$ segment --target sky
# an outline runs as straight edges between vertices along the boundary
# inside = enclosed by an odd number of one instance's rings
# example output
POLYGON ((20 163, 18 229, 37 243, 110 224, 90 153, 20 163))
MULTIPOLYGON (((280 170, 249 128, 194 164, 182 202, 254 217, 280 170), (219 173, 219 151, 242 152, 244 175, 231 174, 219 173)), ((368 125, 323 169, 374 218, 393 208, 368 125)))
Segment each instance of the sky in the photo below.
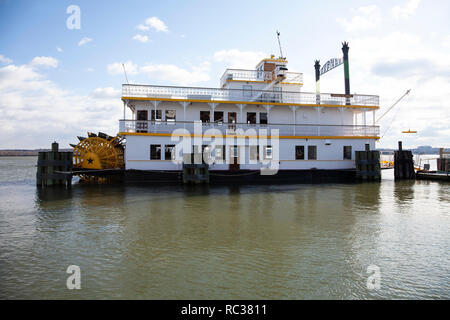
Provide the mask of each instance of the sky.
MULTIPOLYGON (((289 70, 304 73, 304 92, 315 92, 314 60, 319 59, 323 63, 331 58, 342 57, 341 41, 349 41, 351 93, 380 95, 379 117, 410 88, 412 92, 379 122, 382 139, 376 145, 382 148, 395 147, 400 139, 406 147, 429 145, 436 147, 450 147, 450 114, 448 104, 450 97, 450 2, 446 0, 342 1, 212 1, 139 1, 45 1, 0 0, 0 149, 48 148, 55 139, 63 149, 90 131, 101 131, 113 135, 118 132, 118 120, 122 118, 121 84, 126 82, 122 68, 125 64, 130 83, 208 87, 218 87, 220 78, 226 67, 253 68, 259 60, 272 54, 279 55, 276 30, 280 30, 283 53, 289 61, 289 70), (417 130, 418 134, 402 134, 401 130, 417 130), (79 20, 76 14, 79 7, 79 20)), ((344 93, 343 67, 339 67, 323 76, 321 83, 321 92, 344 93)))

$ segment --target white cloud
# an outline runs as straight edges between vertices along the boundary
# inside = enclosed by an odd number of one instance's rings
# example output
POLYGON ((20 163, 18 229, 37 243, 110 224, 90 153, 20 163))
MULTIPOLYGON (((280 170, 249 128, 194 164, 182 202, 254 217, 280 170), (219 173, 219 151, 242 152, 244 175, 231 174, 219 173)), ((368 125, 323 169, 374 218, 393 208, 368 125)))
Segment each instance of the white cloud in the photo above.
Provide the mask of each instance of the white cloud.
POLYGON ((160 32, 167 32, 169 31, 168 28, 163 21, 162 21, 157 17, 151 17, 147 19, 146 18, 145 24, 150 27, 160 32))
POLYGON ((93 39, 86 37, 82 38, 78 43, 78 46, 82 46, 85 45, 90 42, 94 40, 93 39))
POLYGON ((347 32, 363 31, 377 28, 381 21, 381 15, 380 10, 376 5, 367 6, 361 7, 355 10, 353 8, 352 10, 355 14, 349 21, 345 18, 337 18, 336 20, 344 29, 347 32))
POLYGON ((84 71, 89 72, 93 72, 96 70, 93 68, 89 67, 84 69, 86 70, 84 71))
POLYGON ((93 91, 90 95, 91 97, 96 98, 113 98, 120 99, 121 91, 112 87, 108 87, 104 88, 98 88, 93 91))
MULTIPOLYGON (((193 66, 189 69, 182 68, 172 64, 147 64, 140 67, 131 61, 127 61, 125 64, 127 75, 143 75, 152 80, 170 82, 171 84, 182 85, 190 85, 196 83, 210 81, 210 63, 206 62, 193 66)), ((122 63, 118 62, 107 65, 108 72, 113 75, 123 75, 123 70, 122 63)))
POLYGON ((62 52, 63 52, 62 48, 58 47, 56 47, 56 50, 61 53, 62 52))
POLYGON ((253 69, 262 59, 267 57, 266 53, 261 52, 245 51, 241 51, 237 49, 231 49, 229 50, 224 50, 218 51, 214 53, 214 60, 219 62, 223 62, 230 68, 234 68, 253 69))
POLYGON ((9 64, 13 62, 12 60, 2 55, 0 55, 0 63, 9 64))
POLYGON ((140 68, 140 72, 146 75, 151 79, 156 79, 170 82, 175 84, 184 85, 190 85, 195 83, 209 81, 210 79, 209 73, 210 69, 210 62, 206 62, 198 66, 193 66, 190 70, 184 69, 172 64, 149 64, 144 66, 140 68))
MULTIPOLYGON (((450 50, 437 50, 432 39, 417 34, 402 32, 394 32, 382 35, 360 35, 349 38, 350 50, 350 67, 351 93, 380 95, 380 109, 377 113, 377 118, 408 90, 412 89, 410 95, 401 102, 381 120, 380 124, 382 134, 392 124, 391 128, 378 145, 382 147, 395 147, 398 140, 403 140, 404 146, 409 147, 426 144, 438 146, 448 143, 448 135, 450 119, 450 109, 445 106, 450 98, 450 50), (401 133, 401 130, 418 130, 418 134, 413 137, 401 133)), ((344 92, 343 70, 341 66, 333 72, 327 73, 321 81, 321 92, 344 92)), ((305 81, 305 92, 314 92, 314 82, 312 74, 309 81, 305 81)), ((370 116, 367 123, 372 124, 370 116)))
MULTIPOLYGON (((124 74, 123 73, 123 68, 122 63, 118 62, 114 62, 116 63, 109 64, 107 67, 107 71, 112 75, 124 74)), ((138 72, 138 66, 131 61, 130 60, 124 63, 127 74, 130 75, 137 74, 138 72)))
POLYGON ((422 0, 408 0, 408 2, 403 6, 395 6, 391 9, 391 13, 394 18, 397 19, 406 19, 412 17, 416 11, 421 1, 422 0))
POLYGON ((149 26, 141 24, 140 24, 136 26, 136 30, 137 29, 141 31, 147 31, 151 28, 149 26))
POLYGON ((133 37, 133 41, 134 40, 144 43, 148 42, 149 40, 148 36, 144 35, 137 34, 133 37))
POLYGON ((443 39, 442 44, 444 47, 450 48, 450 35, 449 35, 447 37, 446 35, 443 39))
POLYGON ((122 111, 122 104, 120 100, 120 90, 112 88, 99 88, 87 95, 77 95, 60 87, 52 81, 48 80, 36 64, 30 63, 22 65, 10 65, 0 68, 0 117, 2 128, 2 138, 0 142, 0 148, 30 148, 49 147, 51 142, 55 140, 59 142, 61 148, 68 148, 70 143, 77 143, 76 135, 85 135, 87 131, 101 131, 113 135, 118 132, 118 123, 112 119, 120 119, 122 111))
POLYGON ((31 65, 34 66, 42 66, 56 68, 58 65, 58 60, 52 57, 48 57, 42 56, 40 57, 36 57, 31 61, 31 65))

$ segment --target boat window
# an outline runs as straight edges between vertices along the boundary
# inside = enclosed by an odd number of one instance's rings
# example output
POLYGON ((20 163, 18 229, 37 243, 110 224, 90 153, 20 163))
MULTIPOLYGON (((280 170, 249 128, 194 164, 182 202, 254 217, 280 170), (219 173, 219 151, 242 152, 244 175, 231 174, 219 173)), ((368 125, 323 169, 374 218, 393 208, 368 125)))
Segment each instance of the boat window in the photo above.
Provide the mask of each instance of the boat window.
POLYGON ((273 152, 272 146, 266 146, 265 148, 264 155, 264 159, 267 160, 271 160, 273 157, 272 150, 273 152))
POLYGON ((308 160, 317 160, 317 146, 308 146, 308 160))
POLYGON ((137 110, 137 120, 148 120, 148 111, 146 110, 137 110))
POLYGON ((261 112, 260 115, 260 124, 266 124, 268 123, 267 118, 267 113, 263 112, 261 112))
POLYGON ((165 113, 165 120, 169 122, 173 122, 176 121, 176 110, 166 110, 165 113))
POLYGON ((225 146, 223 145, 216 145, 214 149, 214 157, 216 161, 223 161, 225 158, 225 146))
POLYGON ((175 160, 175 145, 165 145, 165 160, 175 160))
POLYGON ((208 163, 208 164, 212 162, 211 147, 210 145, 202 145, 202 155, 203 163, 208 163))
POLYGON ((161 145, 150 145, 150 159, 153 160, 161 160, 161 145))
POLYGON ((256 113, 254 112, 247 112, 247 124, 256 124, 256 113))
POLYGON ((137 117, 136 130, 138 132, 147 132, 148 130, 148 111, 146 110, 137 110, 136 119, 137 117))
POLYGON ((223 123, 224 112, 222 111, 215 111, 214 114, 214 122, 217 123, 221 123, 219 124, 223 123))
POLYGON ((250 85, 243 85, 243 96, 246 97, 252 97, 252 86, 250 85))
POLYGON ((304 146, 296 146, 295 149, 296 158, 294 159, 299 160, 304 160, 305 158, 304 150, 304 146))
POLYGON ((162 119, 162 114, 161 110, 156 110, 156 119, 155 116, 155 110, 151 110, 151 120, 153 121, 158 120, 156 121, 161 121, 162 119))
POLYGON ((210 121, 210 111, 200 111, 200 119, 202 122, 203 123, 209 123, 210 121))
POLYGON ((249 155, 250 161, 258 161, 259 159, 259 146, 252 146, 252 144, 249 148, 249 155))
POLYGON ((343 149, 343 159, 346 160, 351 160, 352 158, 352 146, 344 146, 343 149))

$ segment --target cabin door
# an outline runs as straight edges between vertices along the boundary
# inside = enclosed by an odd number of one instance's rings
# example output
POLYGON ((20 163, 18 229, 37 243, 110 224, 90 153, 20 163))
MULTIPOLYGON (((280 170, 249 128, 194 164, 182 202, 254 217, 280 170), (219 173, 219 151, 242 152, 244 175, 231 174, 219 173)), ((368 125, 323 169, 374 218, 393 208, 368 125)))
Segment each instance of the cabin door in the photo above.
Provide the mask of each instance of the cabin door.
POLYGON ((228 128, 231 129, 236 129, 236 123, 237 113, 235 112, 228 112, 228 128))
POLYGON ((240 148, 238 146, 234 145, 235 146, 230 146, 229 154, 230 160, 229 170, 232 171, 236 171, 240 170, 239 157, 239 150, 240 148))
POLYGON ((148 132, 148 111, 146 110, 138 110, 137 113, 136 131, 139 132, 148 132))

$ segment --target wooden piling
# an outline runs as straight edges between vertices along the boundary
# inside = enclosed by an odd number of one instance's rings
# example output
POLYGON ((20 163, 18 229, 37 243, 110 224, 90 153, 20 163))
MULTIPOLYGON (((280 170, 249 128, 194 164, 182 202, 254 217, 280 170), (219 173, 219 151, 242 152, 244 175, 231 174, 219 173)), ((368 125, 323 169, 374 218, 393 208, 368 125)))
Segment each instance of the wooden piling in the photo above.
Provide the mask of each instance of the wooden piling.
POLYGON ((399 141, 399 150, 394 152, 394 176, 396 180, 405 179, 414 179, 415 177, 414 164, 412 152, 407 150, 406 151, 402 149, 402 143, 403 142, 399 141))
POLYGON ((71 173, 73 162, 73 156, 72 152, 58 152, 58 144, 54 141, 51 151, 41 152, 38 153, 38 157, 36 179, 36 185, 43 187, 58 185, 71 186, 72 175, 71 173))
POLYGON ((377 181, 381 180, 380 151, 370 151, 370 145, 366 144, 366 151, 355 151, 356 176, 359 179, 365 181, 377 181))

